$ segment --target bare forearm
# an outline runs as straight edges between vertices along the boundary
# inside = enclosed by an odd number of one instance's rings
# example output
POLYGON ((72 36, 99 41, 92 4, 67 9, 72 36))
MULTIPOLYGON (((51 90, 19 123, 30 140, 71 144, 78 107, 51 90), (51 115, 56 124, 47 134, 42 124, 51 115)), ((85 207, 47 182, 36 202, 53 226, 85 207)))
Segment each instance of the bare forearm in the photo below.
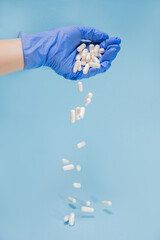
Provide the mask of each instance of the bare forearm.
POLYGON ((0 40, 0 75, 2 75, 6 74, 20 70, 24 68, 24 60, 22 48, 22 43, 20 38, 16 39, 4 40, 0 40))

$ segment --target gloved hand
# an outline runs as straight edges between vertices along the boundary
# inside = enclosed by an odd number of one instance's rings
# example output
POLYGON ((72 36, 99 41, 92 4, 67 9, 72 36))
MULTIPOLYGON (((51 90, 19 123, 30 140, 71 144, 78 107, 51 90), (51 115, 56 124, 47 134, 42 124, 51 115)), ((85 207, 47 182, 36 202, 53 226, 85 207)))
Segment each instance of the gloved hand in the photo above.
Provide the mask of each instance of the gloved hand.
POLYGON ((69 26, 56 29, 35 34, 28 35, 24 33, 19 33, 19 36, 22 40, 22 44, 24 57, 25 69, 37 68, 41 66, 47 66, 53 69, 57 73, 68 79, 76 80, 78 79, 87 78, 106 71, 111 65, 111 61, 115 58, 117 54, 120 49, 119 43, 122 41, 118 38, 111 38, 105 33, 95 29, 89 27, 73 26, 69 26), (81 39, 90 40, 94 44, 98 43, 102 47, 106 49, 105 53, 103 55, 100 59, 101 65, 100 69, 90 68, 87 74, 83 74, 83 71, 75 73, 73 73, 73 69, 77 52, 76 48, 81 44, 81 39))

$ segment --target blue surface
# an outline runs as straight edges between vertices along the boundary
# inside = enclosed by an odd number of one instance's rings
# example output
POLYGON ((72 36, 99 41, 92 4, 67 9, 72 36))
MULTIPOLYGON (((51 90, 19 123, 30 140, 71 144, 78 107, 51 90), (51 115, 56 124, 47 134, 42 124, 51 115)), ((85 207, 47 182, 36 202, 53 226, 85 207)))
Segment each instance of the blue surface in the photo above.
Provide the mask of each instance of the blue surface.
POLYGON ((29 0, 17 1, 10 1, 0 0, 0 39, 16 38, 19 31, 32 33, 66 25, 77 24, 93 26, 107 32, 111 36, 119 36, 122 40, 122 49, 109 71, 102 75, 83 81, 84 93, 78 93, 76 82, 68 81, 57 75, 49 69, 45 68, 19 72, 0 77, 0 240, 26 240, 81 239, 136 240, 160 240, 159 218, 160 214, 160 193, 159 188, 160 176, 159 172, 160 164, 160 53, 159 38, 160 40, 159 22, 160 2, 155 0, 131 1, 124 0, 120 1, 94 1, 64 1, 60 0, 56 1, 33 1, 29 0), (81 104, 89 91, 94 93, 93 102, 88 106, 84 120, 71 125, 69 121, 69 110, 81 104), (62 172, 60 158, 65 157, 76 163, 80 163, 82 167, 82 173, 71 172, 67 173, 62 172), (80 203, 90 199, 95 209, 95 214, 88 217, 79 211, 80 203), (65 226, 63 222, 63 216, 75 210, 76 216, 76 223, 74 227, 65 226), (73 195, 79 199, 76 209, 72 209, 66 200, 69 195, 73 195), (113 206, 104 208, 100 203, 104 198, 113 201, 113 206), (84 139, 88 145, 82 149, 76 149, 76 143, 84 139), (81 190, 72 188, 72 181, 79 181, 83 184, 81 190))

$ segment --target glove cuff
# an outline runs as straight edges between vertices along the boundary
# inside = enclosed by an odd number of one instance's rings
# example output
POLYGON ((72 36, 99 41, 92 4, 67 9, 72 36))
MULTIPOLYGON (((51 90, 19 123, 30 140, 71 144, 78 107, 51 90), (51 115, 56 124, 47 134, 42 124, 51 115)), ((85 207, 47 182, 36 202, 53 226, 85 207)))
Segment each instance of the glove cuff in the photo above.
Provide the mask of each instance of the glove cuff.
POLYGON ((45 65, 46 59, 46 51, 47 53, 46 45, 47 37, 44 37, 44 33, 33 34, 29 35, 22 32, 21 31, 18 35, 18 38, 21 38, 22 42, 22 46, 24 59, 24 69, 28 69, 37 68, 42 66, 45 65))

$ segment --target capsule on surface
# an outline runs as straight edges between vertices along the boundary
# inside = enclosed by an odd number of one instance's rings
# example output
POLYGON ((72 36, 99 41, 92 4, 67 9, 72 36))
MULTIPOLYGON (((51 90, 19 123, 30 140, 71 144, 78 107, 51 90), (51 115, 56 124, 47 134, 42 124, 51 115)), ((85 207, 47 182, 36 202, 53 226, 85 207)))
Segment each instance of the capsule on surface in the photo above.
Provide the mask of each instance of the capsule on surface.
POLYGON ((67 164, 69 163, 69 160, 68 160, 64 158, 61 159, 62 163, 67 164))
POLYGON ((73 187, 76 188, 81 188, 81 184, 79 183, 73 183, 73 187))
POLYGON ((83 90, 83 85, 81 81, 80 81, 77 83, 78 89, 81 93, 83 90))
POLYGON ((68 197, 68 201, 73 202, 71 203, 76 203, 76 199, 72 197, 68 197))
POLYGON ((65 223, 69 221, 69 215, 65 215, 67 216, 64 216, 64 221, 65 223))
POLYGON ((111 206, 113 204, 111 203, 113 202, 104 200, 103 202, 102 200, 102 204, 107 206, 111 206))
POLYGON ((86 201, 85 205, 86 203, 86 207, 87 205, 88 207, 92 204, 91 203, 90 201, 86 201))
POLYGON ((81 166, 80 165, 76 165, 76 169, 77 171, 81 171, 81 166))
POLYGON ((75 219, 75 214, 73 213, 71 213, 69 217, 69 225, 72 226, 74 225, 75 219))
POLYGON ((94 212, 94 208, 83 206, 82 205, 81 210, 82 212, 86 212, 93 213, 94 212))
POLYGON ((84 103, 85 107, 86 106, 91 102, 91 99, 90 98, 86 98, 85 102, 84 103))
POLYGON ((80 110, 80 118, 83 119, 84 117, 85 111, 85 107, 81 107, 80 110))

